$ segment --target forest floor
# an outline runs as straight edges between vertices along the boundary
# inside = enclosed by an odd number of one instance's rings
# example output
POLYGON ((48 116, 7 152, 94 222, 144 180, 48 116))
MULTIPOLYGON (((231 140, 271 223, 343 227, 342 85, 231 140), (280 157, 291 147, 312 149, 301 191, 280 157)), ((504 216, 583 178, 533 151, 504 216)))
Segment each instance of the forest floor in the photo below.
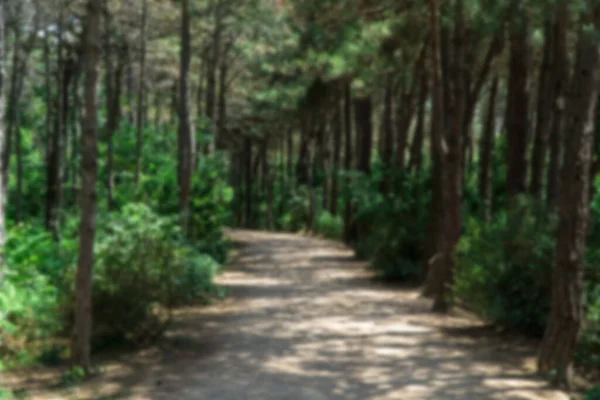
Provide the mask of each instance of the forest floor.
POLYGON ((569 399, 566 395, 551 389, 534 375, 535 344, 523 339, 505 337, 462 312, 443 316, 430 314, 430 301, 420 298, 418 291, 376 283, 365 264, 354 260, 352 252, 340 244, 298 235, 232 231, 231 235, 237 247, 236 259, 218 281, 231 289, 228 298, 211 306, 179 310, 165 339, 158 345, 140 352, 100 360, 103 374, 85 383, 63 390, 43 390, 58 377, 55 371, 43 370, 3 378, 26 389, 33 399, 78 399, 277 400, 458 399, 546 400, 569 399))

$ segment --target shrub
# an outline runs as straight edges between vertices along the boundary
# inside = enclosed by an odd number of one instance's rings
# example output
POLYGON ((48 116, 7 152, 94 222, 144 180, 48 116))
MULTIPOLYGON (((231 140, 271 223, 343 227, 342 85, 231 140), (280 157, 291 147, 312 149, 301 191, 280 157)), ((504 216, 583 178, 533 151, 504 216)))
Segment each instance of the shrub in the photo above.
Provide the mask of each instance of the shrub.
POLYGON ((314 229, 316 233, 321 235, 328 239, 337 240, 341 240, 343 232, 343 220, 341 216, 337 215, 333 215, 326 211, 324 211, 317 216, 314 229))
POLYGON ((357 210, 355 217, 357 225, 368 227, 366 233, 362 232, 358 242, 354 244, 358 256, 370 259, 372 267, 382 279, 396 281, 416 280, 422 276, 423 245, 427 230, 428 208, 430 193, 424 190, 423 177, 409 177, 405 175, 391 176, 391 189, 389 197, 382 195, 379 190, 380 184, 375 178, 369 182, 362 179, 357 180, 360 189, 359 194, 353 200, 357 210))
POLYGON ((33 357, 27 352, 29 344, 45 340, 57 334, 62 328, 60 317, 62 292, 59 286, 68 267, 73 259, 73 252, 55 243, 51 236, 38 226, 28 225, 17 225, 8 231, 5 246, 6 265, 0 285, 0 357, 7 365, 28 362, 33 357))
POLYGON ((93 304, 95 335, 96 341, 123 340, 138 343, 149 341, 160 335, 164 329, 169 318, 170 307, 189 303, 197 299, 207 300, 214 293, 213 278, 218 269, 218 263, 209 256, 200 253, 184 243, 174 219, 159 216, 146 206, 139 204, 129 204, 119 213, 109 217, 97 242, 94 281, 93 304))
POLYGON ((543 333, 549 311, 551 283, 556 224, 554 218, 538 218, 530 202, 522 200, 511 212, 497 213, 490 224, 475 218, 469 221, 457 248, 454 290, 456 296, 467 304, 483 317, 499 325, 538 336, 543 333))

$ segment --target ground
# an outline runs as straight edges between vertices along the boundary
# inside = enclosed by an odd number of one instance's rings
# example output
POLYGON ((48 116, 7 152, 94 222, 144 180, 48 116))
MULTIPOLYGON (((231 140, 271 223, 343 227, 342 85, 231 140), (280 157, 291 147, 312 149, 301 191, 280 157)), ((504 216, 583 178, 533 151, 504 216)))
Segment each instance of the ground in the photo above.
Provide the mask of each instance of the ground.
POLYGON ((376 283, 364 264, 354 260, 351 251, 339 244, 296 235, 235 231, 230 233, 239 250, 234 261, 218 281, 231 289, 226 300, 208 307, 179 310, 174 325, 160 345, 135 354, 101 362, 103 372, 99 377, 77 387, 59 391, 34 390, 46 379, 52 380, 53 372, 38 370, 33 381, 24 383, 23 376, 7 378, 28 388, 34 399, 76 399, 279 400, 362 400, 405 399, 548 400, 569 399, 566 395, 553 390, 534 375, 535 348, 529 341, 501 336, 471 317, 458 312, 448 316, 430 315, 430 301, 420 297, 416 290, 398 288, 376 283))

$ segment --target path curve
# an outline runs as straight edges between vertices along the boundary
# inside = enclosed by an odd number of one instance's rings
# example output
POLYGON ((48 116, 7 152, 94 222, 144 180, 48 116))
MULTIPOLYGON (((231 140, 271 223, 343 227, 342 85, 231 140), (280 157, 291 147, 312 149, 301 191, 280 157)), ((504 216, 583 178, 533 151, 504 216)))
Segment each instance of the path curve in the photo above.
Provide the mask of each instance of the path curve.
POLYGON ((364 265, 353 260, 351 251, 339 244, 298 235, 234 231, 230 234, 239 248, 237 259, 226 273, 219 277, 219 283, 230 287, 230 296, 224 302, 208 307, 181 312, 162 349, 134 357, 127 368, 107 367, 104 378, 78 391, 80 398, 115 398, 100 393, 117 390, 121 391, 119 398, 197 400, 379 400, 390 399, 563 400, 569 397, 549 388, 533 374, 533 349, 526 343, 500 341, 471 319, 458 316, 441 317, 429 314, 430 302, 418 297, 418 292, 388 287, 374 283, 364 265))

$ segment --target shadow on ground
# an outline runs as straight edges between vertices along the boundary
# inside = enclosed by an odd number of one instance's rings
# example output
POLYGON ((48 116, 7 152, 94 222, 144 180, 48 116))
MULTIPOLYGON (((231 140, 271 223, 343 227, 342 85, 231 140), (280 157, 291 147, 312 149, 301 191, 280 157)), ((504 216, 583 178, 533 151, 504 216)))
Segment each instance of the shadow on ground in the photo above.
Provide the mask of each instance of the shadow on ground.
POLYGON ((179 311, 174 325, 159 346, 108 366, 102 377, 70 391, 70 397, 95 399, 124 398, 153 399, 259 400, 426 399, 488 400, 563 399, 567 397, 550 389, 532 374, 533 349, 529 344, 502 340, 487 327, 471 319, 458 316, 436 316, 429 313, 430 304, 413 290, 400 290, 375 283, 363 263, 354 261, 351 252, 339 244, 292 235, 234 231, 232 236, 239 252, 235 262, 218 282, 230 288, 231 296, 223 302, 206 308, 193 308, 179 311))

